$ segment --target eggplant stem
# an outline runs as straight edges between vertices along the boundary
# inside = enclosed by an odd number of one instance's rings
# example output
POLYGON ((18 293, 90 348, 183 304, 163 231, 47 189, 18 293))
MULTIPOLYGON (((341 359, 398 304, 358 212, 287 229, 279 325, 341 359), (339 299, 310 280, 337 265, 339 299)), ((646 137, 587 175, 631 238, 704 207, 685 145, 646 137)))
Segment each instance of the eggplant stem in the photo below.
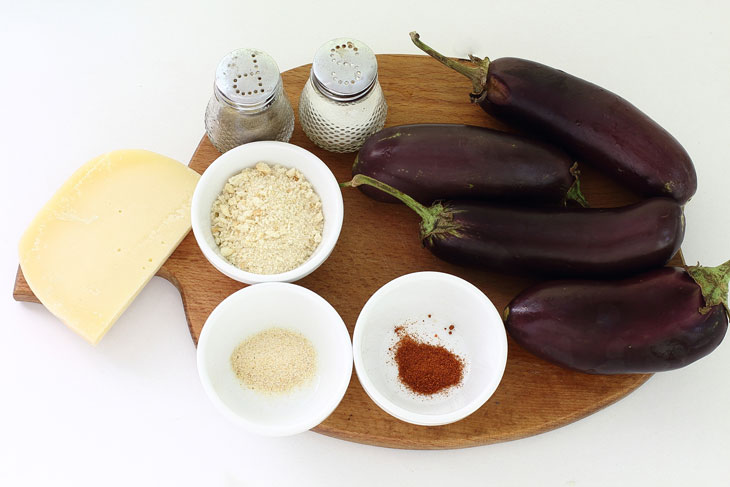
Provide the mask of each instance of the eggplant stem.
POLYGON ((698 264, 695 266, 690 266, 687 270, 690 275, 700 287, 705 301, 705 306, 700 309, 700 313, 705 314, 714 306, 721 304, 724 306, 726 314, 730 317, 730 308, 728 305, 728 283, 730 280, 730 260, 716 267, 705 267, 698 264))
POLYGON ((582 207, 587 208, 591 207, 587 200, 582 193, 580 187, 580 180, 579 178, 580 172, 578 169, 578 163, 576 162, 571 166, 570 170, 570 174, 573 176, 574 180, 573 184, 570 187, 566 194, 565 201, 573 201, 579 204, 582 207))
POLYGON ((421 227, 422 235, 424 238, 431 235, 436 229, 444 213, 444 207, 440 204, 436 204, 428 208, 406 194, 388 185, 368 176, 361 174, 356 174, 351 181, 344 183, 340 183, 340 187, 356 187, 364 184, 378 189, 396 198, 418 214, 422 218, 421 227))
POLYGON ((424 222, 434 219, 435 215, 431 208, 425 206, 406 194, 388 185, 368 176, 361 174, 356 174, 351 181, 340 184, 344 187, 356 187, 364 184, 370 186, 374 187, 396 198, 413 210, 422 218, 424 222))
POLYGON ((482 94, 485 89, 487 81, 487 76, 490 63, 489 57, 483 59, 470 55, 471 62, 476 66, 470 66, 459 62, 443 55, 421 41, 420 35, 414 31, 409 34, 413 43, 420 49, 441 63, 465 76, 470 79, 473 85, 473 96, 478 96, 482 94))

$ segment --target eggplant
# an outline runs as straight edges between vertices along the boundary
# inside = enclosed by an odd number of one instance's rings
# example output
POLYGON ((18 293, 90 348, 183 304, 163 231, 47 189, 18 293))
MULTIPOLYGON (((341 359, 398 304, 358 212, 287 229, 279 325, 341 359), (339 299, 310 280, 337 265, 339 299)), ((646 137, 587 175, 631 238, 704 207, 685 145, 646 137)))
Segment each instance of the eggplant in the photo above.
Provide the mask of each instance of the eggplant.
POLYGON ((355 187, 365 184, 381 190, 403 202, 421 216, 420 237, 424 246, 439 258, 456 264, 482 267, 512 274, 535 274, 547 276, 594 277, 618 277, 664 265, 679 248, 684 236, 684 218, 682 206, 670 198, 651 198, 632 205, 616 208, 535 208, 515 207, 470 201, 437 202, 429 207, 424 206, 400 191, 360 173, 342 185, 355 187))
POLYGON ((687 270, 676 267, 659 268, 623 280, 611 281, 581 280, 560 280, 541 283, 524 291, 514 298, 505 310, 505 326, 512 338, 531 353, 556 364, 583 372, 597 374, 651 373, 683 367, 709 354, 722 342, 728 327, 728 280, 730 276, 730 260, 714 269, 695 265, 687 270))
POLYGON ((442 63, 468 77, 474 86, 470 99, 491 115, 536 136, 543 137, 560 146, 579 161, 596 167, 644 196, 668 196, 684 205, 697 190, 696 172, 689 155, 676 139, 652 119, 626 100, 601 87, 557 69, 533 61, 516 58, 502 58, 492 61, 469 56, 475 66, 469 66, 443 56, 421 42, 417 33, 411 32, 411 38, 418 47, 442 63))
MULTIPOLYGON (((352 175, 364 174, 398 189, 423 204, 429 204, 438 199, 483 199, 529 205, 542 204, 565 204, 566 200, 572 200, 587 206, 581 193, 574 163, 566 153, 549 145, 522 137, 482 127, 453 124, 414 124, 386 128, 369 137, 359 152, 352 169, 352 175)), ((379 201, 398 202, 395 198, 369 186, 360 186, 362 192, 379 201)))

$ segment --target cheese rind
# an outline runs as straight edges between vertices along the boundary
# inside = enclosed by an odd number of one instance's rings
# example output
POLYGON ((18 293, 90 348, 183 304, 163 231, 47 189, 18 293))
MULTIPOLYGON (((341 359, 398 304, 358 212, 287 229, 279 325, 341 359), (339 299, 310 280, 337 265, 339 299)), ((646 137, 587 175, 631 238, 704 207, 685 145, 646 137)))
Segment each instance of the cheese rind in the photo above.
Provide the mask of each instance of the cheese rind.
POLYGON ((119 150, 102 155, 88 162, 76 171, 38 213, 22 237, 19 246, 20 265, 28 284, 41 303, 68 326, 93 344, 97 343, 171 254, 190 230, 190 203, 200 174, 173 159, 145 150, 119 150))

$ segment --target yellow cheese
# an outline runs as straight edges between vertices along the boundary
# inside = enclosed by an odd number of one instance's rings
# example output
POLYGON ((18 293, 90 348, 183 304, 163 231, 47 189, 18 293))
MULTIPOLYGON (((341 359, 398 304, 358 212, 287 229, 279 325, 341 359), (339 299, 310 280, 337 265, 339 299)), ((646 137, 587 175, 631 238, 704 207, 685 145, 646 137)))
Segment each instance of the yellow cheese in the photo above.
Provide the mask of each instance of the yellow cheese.
POLYGON ((20 263, 24 276, 36 296, 59 319, 90 342, 97 343, 166 260, 190 230, 190 203, 199 175, 181 163, 156 153, 140 150, 121 150, 105 154, 88 162, 74 173, 40 211, 22 236, 19 246, 20 263))

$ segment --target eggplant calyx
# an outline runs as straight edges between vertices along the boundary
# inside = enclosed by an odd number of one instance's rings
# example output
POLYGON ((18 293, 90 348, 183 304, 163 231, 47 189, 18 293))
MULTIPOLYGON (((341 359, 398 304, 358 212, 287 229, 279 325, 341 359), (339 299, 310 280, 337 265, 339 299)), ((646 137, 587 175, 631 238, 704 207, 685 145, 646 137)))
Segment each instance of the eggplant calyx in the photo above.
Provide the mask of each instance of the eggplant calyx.
POLYGON ((588 202, 582 193, 580 187, 580 181, 579 176, 580 172, 578 169, 578 163, 576 162, 571 166, 570 170, 570 174, 573 176, 574 180, 572 184, 568 190, 566 194, 564 203, 567 203, 569 201, 573 201, 585 208, 589 208, 590 206, 588 202))
POLYGON ((427 209, 435 216, 430 220, 423 219, 420 228, 420 236, 424 244, 427 240, 432 246, 435 240, 450 237, 461 237, 461 225, 454 221, 454 214, 458 212, 442 202, 437 202, 427 209))
POLYGON ((475 65, 471 66, 447 57, 436 51, 421 41, 418 33, 414 31, 409 34, 413 43, 420 49, 441 63, 465 76, 470 79, 473 85, 473 90, 471 96, 473 101, 479 98, 484 91, 487 85, 487 78, 490 62, 489 58, 482 59, 469 54, 470 61, 475 65))
POLYGON ((690 275, 700 287, 706 305, 699 310, 701 314, 706 314, 713 307, 719 304, 724 306, 726 314, 730 317, 730 308, 728 305, 728 283, 730 280, 730 260, 716 267, 705 267, 698 264, 687 268, 687 270, 690 275))
POLYGON ((356 187, 364 184, 378 189, 396 198, 418 214, 421 218, 420 230, 422 240, 429 238, 438 237, 447 234, 456 235, 458 232, 458 226, 453 221, 453 211, 449 209, 439 202, 429 207, 423 205, 404 193, 388 185, 368 176, 361 174, 356 174, 350 182, 340 183, 341 187, 356 187))

